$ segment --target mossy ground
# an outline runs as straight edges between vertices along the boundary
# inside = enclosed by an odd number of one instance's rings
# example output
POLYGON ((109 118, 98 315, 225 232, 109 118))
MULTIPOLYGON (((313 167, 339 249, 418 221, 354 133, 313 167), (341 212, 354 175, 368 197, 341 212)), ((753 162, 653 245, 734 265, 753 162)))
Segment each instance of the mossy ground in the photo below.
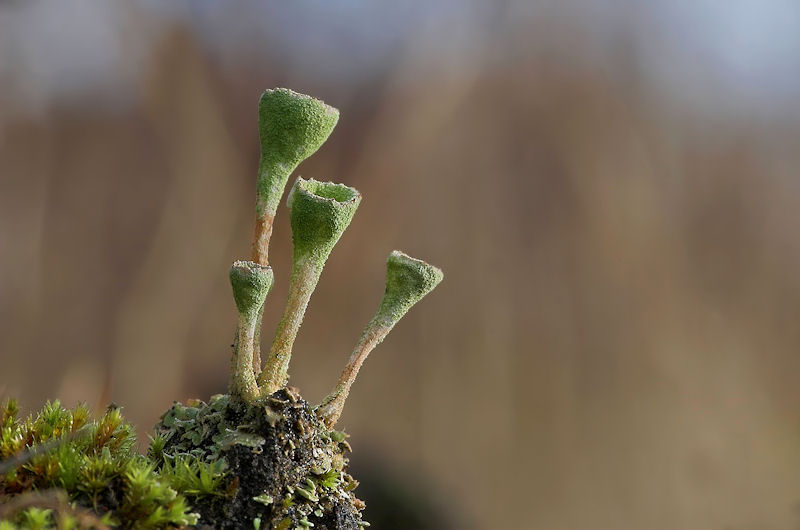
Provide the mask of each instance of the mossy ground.
POLYGON ((110 408, 96 421, 91 421, 89 410, 84 406, 66 410, 57 400, 46 404, 39 413, 23 419, 19 417, 16 402, 9 400, 0 407, 0 529, 5 530, 20 528, 106 528, 110 526, 125 528, 172 528, 191 525, 197 521, 197 515, 191 512, 186 498, 169 483, 172 478, 179 478, 184 482, 192 482, 186 475, 194 471, 180 469, 176 473, 159 475, 148 458, 134 451, 135 440, 133 428, 123 418, 118 408, 110 408))
POLYGON ((306 402, 291 388, 286 388, 250 404, 226 395, 214 396, 209 402, 193 401, 185 405, 177 403, 166 412, 158 424, 150 453, 152 459, 165 465, 186 459, 209 462, 224 461, 226 472, 218 494, 199 497, 193 503, 193 509, 200 514, 199 528, 255 528, 335 530, 355 530, 368 524, 361 520, 360 512, 365 505, 351 493, 358 483, 346 472, 346 454, 351 450, 343 433, 326 429, 306 402))

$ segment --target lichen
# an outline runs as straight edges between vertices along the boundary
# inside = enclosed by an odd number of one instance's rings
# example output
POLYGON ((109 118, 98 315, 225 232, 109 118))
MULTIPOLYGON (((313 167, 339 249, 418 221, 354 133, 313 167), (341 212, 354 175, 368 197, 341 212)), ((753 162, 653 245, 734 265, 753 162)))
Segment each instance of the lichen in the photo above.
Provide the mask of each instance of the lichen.
POLYGON ((253 400, 258 396, 259 391, 254 370, 254 363, 256 343, 256 330, 260 328, 260 315, 265 299, 273 284, 273 273, 270 267, 247 261, 236 261, 230 269, 229 274, 235 302, 239 315, 232 362, 232 370, 230 388, 231 393, 242 397, 247 400, 253 400))
POLYGON ((336 424, 342 412, 346 398, 363 362, 371 352, 388 334, 395 325, 407 312, 410 308, 434 289, 444 279, 441 270, 420 260, 411 257, 399 251, 392 251, 387 260, 386 283, 385 292, 375 317, 367 324, 340 377, 338 384, 316 409, 317 414, 329 428, 336 424))
MULTIPOLYGON (((293 345, 303 320, 306 309, 331 251, 349 225, 361 201, 361 194, 353 188, 337 183, 298 178, 288 196, 293 244, 293 258, 287 302, 262 371, 260 360, 261 329, 257 324, 252 333, 252 352, 236 353, 242 363, 245 355, 252 361, 258 394, 268 396, 288 384, 288 373, 293 345)), ((395 250, 387 261, 387 289, 377 315, 367 326, 349 360, 337 386, 319 407, 323 420, 331 427, 339 417, 353 381, 366 357, 385 337, 402 316, 442 280, 442 270, 395 250)), ((324 135, 310 134, 309 121, 299 118, 310 112, 328 112, 322 102, 287 91, 276 90, 265 92, 259 117, 263 140, 265 130, 272 137, 278 134, 279 124, 286 120, 290 123, 289 139, 262 143, 262 160, 287 160, 293 152, 302 153, 298 161, 316 151, 332 129, 332 124, 324 135), (275 110, 290 103, 307 105, 307 113, 295 109, 277 118, 275 110), (298 123, 302 132, 298 134, 291 132, 298 123)), ((249 370, 241 370, 234 379, 243 383, 231 386, 232 395, 252 402, 257 392, 249 378, 249 370)), ((258 189, 259 202, 267 193, 270 205, 276 205, 287 179, 273 180, 268 188, 263 188, 260 175, 258 189)), ((254 260, 266 265, 266 251, 260 245, 254 245, 254 260)), ((262 234, 263 211, 257 210, 256 235, 262 234)), ((264 307, 260 305, 256 319, 259 324, 264 307)), ((270 235, 274 214, 274 208, 269 215, 270 235)), ((241 335, 241 323, 237 336, 241 335)))
POLYGON ((364 505, 351 492, 358 483, 346 472, 347 456, 350 448, 343 433, 327 429, 318 419, 308 403, 301 398, 296 390, 289 387, 252 403, 247 403, 227 395, 216 395, 207 403, 196 401, 186 405, 176 403, 163 416, 155 428, 156 434, 150 452, 153 458, 160 458, 162 468, 177 460, 190 459, 197 461, 224 462, 225 475, 217 490, 223 495, 209 495, 194 501, 193 508, 201 514, 200 525, 205 521, 213 522, 215 528, 247 528, 258 518, 260 527, 269 528, 314 526, 315 530, 354 529, 364 525, 360 512, 364 505))
POLYGON ((318 282, 324 266, 333 248, 349 225, 361 201, 361 195, 353 188, 339 184, 298 178, 289 196, 290 215, 294 249, 292 271, 290 278, 289 294, 283 316, 278 326, 265 366, 258 379, 262 395, 269 395, 287 384, 289 363, 293 344, 303 319, 310 298, 318 282))
POLYGON ((198 524, 200 528, 355 530, 368 525, 359 514, 365 505, 352 494, 358 483, 347 472, 347 454, 352 451, 344 433, 333 430, 357 373, 366 358, 410 308, 438 285, 443 272, 426 263, 395 250, 387 260, 386 289, 377 313, 364 330, 333 392, 314 409, 287 383, 291 351, 308 304, 329 255, 352 220, 361 200, 360 192, 344 184, 297 178, 288 199, 294 249, 288 299, 262 372, 260 351, 261 325, 265 299, 273 283, 273 272, 266 261, 275 213, 291 172, 324 143, 338 121, 338 111, 318 100, 284 88, 264 91, 259 103, 260 160, 257 183, 256 224, 251 261, 235 261, 228 272, 238 316, 228 394, 173 405, 160 417, 146 456, 133 453, 133 430, 114 407, 93 423, 85 406, 67 411, 56 402, 47 404, 38 416, 19 422, 15 403, 9 401, 0 412, 0 500, 13 497, 16 503, 0 524, 0 528, 99 527, 112 524, 127 528, 161 528, 198 524), (53 498, 30 497, 54 489, 53 498))
POLYGON ((264 91, 260 99, 258 109, 261 155, 258 172, 256 210, 257 222, 253 248, 254 261, 267 266, 268 246, 274 217, 288 179, 298 164, 311 155, 325 142, 338 121, 339 115, 338 110, 314 98, 282 87, 264 91))
MULTIPOLYGON (((395 250, 387 260, 386 290, 377 314, 366 327, 333 392, 314 410, 287 385, 292 348, 310 299, 330 253, 351 222, 362 198, 358 190, 342 184, 297 178, 288 198, 293 244, 293 260, 287 302, 262 371, 260 364, 260 322, 263 311, 263 298, 248 297, 245 305, 233 285, 241 318, 237 335, 235 371, 230 397, 219 397, 189 413, 181 404, 166 413, 156 430, 165 443, 159 443, 159 453, 169 459, 185 453, 195 458, 224 459, 233 478, 230 498, 210 500, 197 506, 200 513, 221 525, 285 528, 356 528, 367 525, 358 514, 363 505, 350 492, 358 484, 345 472, 347 443, 343 435, 333 430, 357 374, 366 357, 380 343, 404 314, 443 280, 440 269, 395 250), (257 315, 255 330, 250 316, 257 315), (253 370, 241 368, 254 362, 253 370), (255 387, 249 376, 257 375, 255 387)), ((248 277, 259 265, 266 266, 267 247, 277 206, 290 172, 300 161, 318 149, 334 126, 339 113, 317 100, 279 89, 262 95, 259 117, 262 145, 262 156, 257 189, 256 236, 253 249, 253 263, 235 262, 234 269, 248 277)))
POLYGON ((287 203, 290 209, 290 216, 295 259, 309 259, 317 261, 319 266, 323 266, 334 246, 350 223, 361 201, 361 194, 354 188, 341 184, 298 178, 289 195, 287 203))

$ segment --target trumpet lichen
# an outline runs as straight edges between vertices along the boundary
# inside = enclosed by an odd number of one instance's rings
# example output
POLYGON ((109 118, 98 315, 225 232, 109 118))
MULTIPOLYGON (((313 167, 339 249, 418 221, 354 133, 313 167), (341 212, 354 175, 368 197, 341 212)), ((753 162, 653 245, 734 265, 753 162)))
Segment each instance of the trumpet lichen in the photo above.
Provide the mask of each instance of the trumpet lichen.
POLYGON ((437 286, 444 277, 441 270, 422 261, 411 257, 399 251, 392 251, 387 260, 386 286, 384 295, 375 317, 368 323, 351 355, 335 389, 330 393, 316 409, 317 414, 328 428, 332 428, 338 420, 342 412, 346 398, 362 364, 369 354, 388 334, 397 322, 406 314, 409 309, 437 286))
POLYGON ((339 184, 299 178, 290 193, 288 203, 291 210, 291 224, 294 246, 292 271, 290 279, 289 294, 285 310, 276 332, 266 365, 259 378, 262 394, 269 395, 284 386, 288 379, 288 368, 293 344, 301 324, 310 298, 317 284, 328 256, 350 223, 361 200, 361 195, 353 188, 339 184))
POLYGON ((175 528, 197 523, 198 515, 190 510, 189 501, 197 496, 180 490, 189 480, 193 470, 179 470, 170 474, 159 473, 148 459, 134 451, 135 439, 133 427, 124 420, 118 407, 111 407, 98 419, 92 422, 89 409, 82 405, 68 410, 57 401, 49 402, 37 413, 23 420, 19 416, 16 401, 8 400, 0 408, 0 478, 0 528, 107 528, 112 525, 127 528, 175 528))
POLYGON ((312 155, 326 141, 339 119, 339 111, 317 99, 282 87, 264 91, 260 99, 258 110, 261 153, 258 171, 256 213, 256 228, 253 245, 253 261, 264 265, 268 265, 268 248, 274 217, 289 176, 302 161, 312 155))
POLYGON ((259 318, 265 299, 273 284, 273 272, 269 266, 263 266, 257 263, 244 261, 236 261, 232 266, 229 273, 234 298, 239 315, 232 362, 232 373, 230 389, 231 393, 240 396, 246 400, 251 401, 258 396, 259 390, 256 381, 253 367, 256 329, 260 326, 259 318))
POLYGON ((312 294, 332 250, 350 224, 362 198, 357 189, 341 184, 297 177, 288 198, 293 249, 288 299, 262 371, 260 341, 264 303, 275 279, 268 263, 268 247, 277 208, 292 171, 323 144, 338 121, 339 111, 321 101, 283 88, 264 91, 258 109, 261 155, 257 177, 256 222, 251 261, 235 261, 228 272, 238 317, 228 394, 213 395, 208 402, 197 400, 174 404, 160 417, 146 457, 132 452, 133 431, 114 407, 94 423, 85 408, 66 410, 57 403, 48 404, 38 416, 19 422, 14 402, 9 402, 0 411, 0 501, 13 500, 12 509, 0 506, 0 529, 25 528, 75 527, 75 521, 90 521, 81 527, 168 528, 195 525, 200 528, 241 529, 357 530, 368 525, 360 516, 364 505, 352 492, 358 483, 347 472, 347 454, 352 451, 344 433, 333 429, 363 361, 411 307, 436 287, 443 277, 439 269, 395 250, 387 260, 385 293, 375 317, 366 326, 333 391, 316 409, 287 384, 292 348, 312 294), (54 489, 54 497, 35 501, 25 495, 45 493, 54 489))

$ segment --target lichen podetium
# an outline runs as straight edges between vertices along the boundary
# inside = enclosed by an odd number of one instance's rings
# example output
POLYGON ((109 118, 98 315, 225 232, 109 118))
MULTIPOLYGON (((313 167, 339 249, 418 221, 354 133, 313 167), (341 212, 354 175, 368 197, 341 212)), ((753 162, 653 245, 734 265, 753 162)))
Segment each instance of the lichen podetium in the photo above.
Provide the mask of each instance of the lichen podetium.
POLYGON ((297 178, 287 199, 294 248, 287 301, 262 371, 260 348, 263 307, 274 280, 268 261, 268 246, 276 213, 291 172, 325 142, 339 119, 339 111, 321 101, 286 89, 265 90, 259 101, 258 118, 261 151, 256 190, 256 218, 251 261, 234 261, 228 273, 238 317, 231 364, 229 394, 217 394, 207 401, 174 402, 158 422, 146 457, 132 451, 133 429, 122 421, 118 409, 110 409, 98 422, 90 422, 87 408, 68 410, 53 402, 36 417, 20 423, 13 401, 0 408, 0 503, 13 496, 20 509, 0 506, 0 529, 68 527, 76 520, 86 520, 93 529, 112 524, 127 528, 173 528, 197 523, 199 528, 244 529, 357 530, 367 524, 360 515, 365 505, 352 494, 358 482, 347 473, 347 455, 351 450, 345 434, 334 429, 363 361, 414 304, 431 292, 443 278, 440 269, 395 250, 386 261, 386 288, 377 313, 364 329, 333 391, 315 408, 287 383, 292 349, 311 297, 330 254, 353 219, 363 197, 357 190, 344 184, 297 178), (45 503, 32 504, 37 487, 59 491, 45 503))
POLYGON ((288 368, 293 344, 301 324, 308 303, 331 251, 349 225, 361 200, 361 195, 353 188, 339 184, 299 178, 291 191, 288 201, 291 212, 291 224, 294 248, 288 300, 283 317, 280 322, 264 369, 259 378, 262 394, 269 395, 283 387, 288 380, 288 368))
MULTIPOLYGON (((249 403, 259 396, 269 396, 287 384, 292 349, 310 299, 332 250, 350 223, 361 201, 361 193, 345 184, 298 178, 288 196, 293 244, 293 257, 287 302, 273 339, 265 365, 261 365, 261 326, 264 299, 252 300, 244 315, 240 302, 237 298, 240 316, 235 345, 231 394, 249 403), (252 367, 253 382, 250 370, 243 368, 248 361, 252 367)), ((263 92, 258 111, 261 154, 257 180, 256 223, 252 262, 236 262, 231 271, 233 283, 235 270, 243 278, 252 278, 258 266, 267 268, 268 246, 277 209, 290 175, 300 162, 317 151, 331 133, 339 118, 339 111, 317 99, 281 87, 263 92)), ((442 278, 441 270, 395 250, 387 261, 387 288, 378 313, 366 328, 335 389, 318 408, 327 425, 334 425, 339 416, 353 381, 366 356, 379 344, 408 309, 437 285, 442 278)))
POLYGON ((362 364, 369 354, 388 334, 397 322, 406 314, 409 309, 437 286, 444 277, 441 270, 422 261, 413 258, 399 251, 392 251, 387 260, 386 286, 384 296, 375 317, 366 326, 341 375, 338 384, 316 409, 318 417, 330 428, 335 425, 341 415, 346 398, 362 364))
POLYGON ((254 373, 253 364, 256 330, 260 325, 259 317, 263 307, 265 299, 273 284, 273 273, 270 267, 247 261, 236 261, 232 266, 229 273, 234 298, 239 315, 232 362, 232 369, 230 389, 230 393, 242 396, 246 401, 252 401, 258 396, 259 392, 254 373))
MULTIPOLYGON (((283 88, 265 90, 260 98, 258 108, 258 123, 261 151, 257 181, 255 230, 252 246, 252 261, 264 266, 268 265, 268 253, 275 215, 289 177, 298 164, 313 154, 326 141, 339 119, 338 110, 312 97, 283 88)), ((254 370, 257 376, 261 369, 260 342, 263 311, 262 307, 258 314, 258 324, 254 338, 254 370)))

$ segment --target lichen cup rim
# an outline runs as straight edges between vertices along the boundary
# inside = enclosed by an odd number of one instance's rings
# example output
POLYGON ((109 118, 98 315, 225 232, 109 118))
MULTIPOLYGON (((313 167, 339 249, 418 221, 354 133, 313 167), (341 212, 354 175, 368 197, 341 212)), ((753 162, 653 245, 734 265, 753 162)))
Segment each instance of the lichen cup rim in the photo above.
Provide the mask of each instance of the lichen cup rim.
POLYGON ((354 188, 341 183, 337 183, 330 181, 322 181, 311 178, 306 179, 302 177, 298 177, 295 183, 292 187, 287 197, 287 206, 291 206, 293 198, 295 193, 301 193, 314 201, 326 203, 334 203, 342 205, 346 205, 360 200, 362 196, 360 192, 354 188), (319 193, 323 190, 326 192, 334 191, 341 192, 348 195, 346 197, 325 193, 319 193))

